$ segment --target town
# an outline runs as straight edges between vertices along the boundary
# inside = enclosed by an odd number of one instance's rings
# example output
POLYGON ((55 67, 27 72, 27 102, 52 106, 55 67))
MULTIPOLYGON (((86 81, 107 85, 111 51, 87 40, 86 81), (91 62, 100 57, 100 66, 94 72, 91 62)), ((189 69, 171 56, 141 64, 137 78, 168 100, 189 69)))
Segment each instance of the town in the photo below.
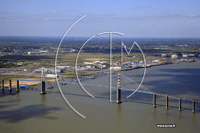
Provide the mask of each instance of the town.
MULTIPOLYGON (((199 40, 197 39, 135 39, 141 47, 145 55, 145 60, 138 48, 131 49, 131 53, 132 54, 128 55, 123 48, 123 55, 119 53, 121 52, 120 39, 113 39, 113 52, 112 63, 110 66, 109 44, 107 38, 103 38, 95 40, 91 41, 88 45, 83 48, 78 59, 77 66, 77 70, 80 76, 90 76, 96 74, 109 73, 110 71, 115 72, 120 70, 124 71, 141 68, 175 63, 186 62, 194 62, 199 59, 200 53, 199 40)), ((41 38, 33 37, 1 37, 0 40, 2 44, 0 47, 0 75, 12 75, 30 77, 40 77, 43 69, 49 79, 56 76, 52 76, 57 72, 59 76, 63 78, 70 79, 75 77, 75 69, 76 65, 75 60, 81 46, 84 42, 86 38, 66 38, 59 50, 59 53, 55 71, 55 56, 58 49, 56 46, 59 42, 59 38, 53 37, 55 38, 45 37, 41 38)), ((125 38, 124 42, 128 49, 132 44, 132 38, 125 38)))

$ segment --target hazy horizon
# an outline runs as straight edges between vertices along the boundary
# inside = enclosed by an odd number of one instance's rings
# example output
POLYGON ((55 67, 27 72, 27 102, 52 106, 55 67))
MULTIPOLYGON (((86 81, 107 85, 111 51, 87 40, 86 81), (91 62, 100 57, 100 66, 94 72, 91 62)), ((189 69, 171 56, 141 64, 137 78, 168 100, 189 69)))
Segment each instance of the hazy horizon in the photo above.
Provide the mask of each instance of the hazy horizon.
MULTIPOLYGON (((132 37, 120 36, 122 37, 118 36, 120 37, 118 37, 116 36, 111 38, 131 38, 135 39, 133 38, 138 39, 200 39, 200 37, 132 37)), ((0 39, 2 37, 52 37, 57 38, 61 38, 64 36, 12 36, 0 35, 0 39)), ((88 38, 88 39, 92 36, 65 36, 65 38, 88 38)), ((106 35, 108 36, 104 36, 102 37, 103 36, 98 36, 98 38, 107 38, 110 36, 106 35)))

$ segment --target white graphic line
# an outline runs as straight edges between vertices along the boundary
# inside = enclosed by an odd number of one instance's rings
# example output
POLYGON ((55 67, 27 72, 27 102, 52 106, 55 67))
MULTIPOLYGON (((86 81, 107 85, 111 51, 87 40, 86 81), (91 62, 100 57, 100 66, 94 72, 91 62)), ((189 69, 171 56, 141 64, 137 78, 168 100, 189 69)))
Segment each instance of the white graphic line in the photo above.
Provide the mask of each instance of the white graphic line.
POLYGON ((73 26, 85 17, 87 16, 85 15, 79 19, 71 25, 71 26, 65 33, 62 38, 60 42, 56 53, 55 64, 55 71, 56 79, 59 90, 61 94, 61 95, 70 108, 77 114, 81 117, 85 119, 86 117, 80 113, 74 108, 73 107, 68 101, 65 97, 60 87, 57 76, 57 69, 56 71, 57 60, 58 52, 62 42, 67 33, 68 33, 73 26))

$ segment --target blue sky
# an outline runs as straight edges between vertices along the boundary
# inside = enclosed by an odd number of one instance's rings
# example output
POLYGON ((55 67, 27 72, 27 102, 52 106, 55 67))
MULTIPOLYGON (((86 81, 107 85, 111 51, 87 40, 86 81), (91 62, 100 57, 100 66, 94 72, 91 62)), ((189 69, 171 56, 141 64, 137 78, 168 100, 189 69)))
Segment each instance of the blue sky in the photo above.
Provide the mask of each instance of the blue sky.
POLYGON ((115 0, 111 1, 105 0, 98 1, 92 0, 39 0, 0 0, 0 35, 3 36, 62 36, 69 27, 78 19, 84 15, 88 15, 74 26, 69 33, 68 36, 81 36, 90 37, 104 31, 114 31, 124 33, 126 37, 200 37, 200 0, 122 0, 115 0))

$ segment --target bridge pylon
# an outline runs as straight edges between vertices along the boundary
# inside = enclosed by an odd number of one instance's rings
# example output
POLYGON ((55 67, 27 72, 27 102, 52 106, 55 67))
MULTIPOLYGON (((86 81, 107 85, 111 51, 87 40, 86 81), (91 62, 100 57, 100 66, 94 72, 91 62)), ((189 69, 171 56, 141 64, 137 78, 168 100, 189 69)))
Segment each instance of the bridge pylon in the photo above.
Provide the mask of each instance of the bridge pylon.
POLYGON ((118 77, 117 90, 117 99, 116 103, 119 104, 121 104, 122 103, 121 98, 121 89, 120 76, 120 71, 118 71, 118 77))
POLYGON ((44 67, 42 67, 41 78, 42 83, 41 86, 41 93, 39 94, 43 95, 46 94, 45 89, 45 80, 44 67))

